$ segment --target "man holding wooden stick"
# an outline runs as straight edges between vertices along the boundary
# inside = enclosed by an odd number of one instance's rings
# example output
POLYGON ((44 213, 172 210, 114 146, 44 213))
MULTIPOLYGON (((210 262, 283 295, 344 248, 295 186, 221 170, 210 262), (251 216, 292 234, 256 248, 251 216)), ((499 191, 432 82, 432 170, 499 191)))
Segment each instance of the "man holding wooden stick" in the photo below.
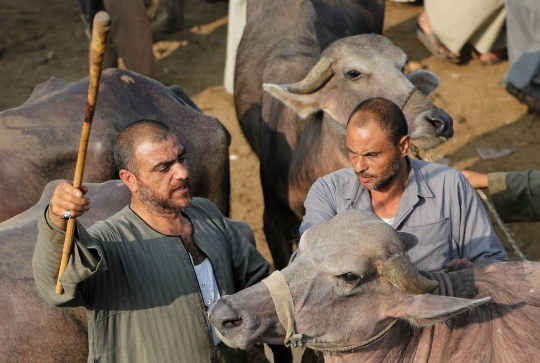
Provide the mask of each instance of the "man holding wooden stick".
POLYGON ((149 120, 134 122, 119 134, 114 152, 120 177, 131 191, 131 204, 107 220, 95 224, 86 231, 77 221, 73 249, 66 269, 60 278, 65 293, 58 295, 55 290, 67 219, 79 217, 91 208, 90 200, 84 197, 87 187, 76 188, 66 181, 60 183, 55 190, 49 205, 39 223, 39 234, 33 261, 34 275, 39 291, 49 304, 60 307, 83 306, 88 310, 89 362, 244 362, 243 353, 232 349, 221 343, 207 319, 207 311, 220 296, 233 293, 258 282, 267 275, 269 265, 254 247, 227 221, 209 200, 192 197, 185 149, 171 130, 161 122, 149 120))

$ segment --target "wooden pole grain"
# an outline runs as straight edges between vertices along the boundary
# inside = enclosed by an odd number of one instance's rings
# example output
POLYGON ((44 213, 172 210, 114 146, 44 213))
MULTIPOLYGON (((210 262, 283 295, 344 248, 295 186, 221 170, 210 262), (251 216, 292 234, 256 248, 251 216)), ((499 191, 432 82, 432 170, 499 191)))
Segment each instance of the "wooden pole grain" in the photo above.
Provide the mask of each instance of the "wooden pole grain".
MULTIPOLYGON (((107 44, 108 34, 110 26, 110 17, 105 11, 100 11, 94 16, 90 55, 90 71, 87 103, 81 135, 75 173, 73 181, 73 186, 79 188, 81 187, 90 132, 95 110, 104 56, 107 44)), ((67 226, 62 255, 57 281, 56 289, 56 293, 60 295, 63 293, 63 287, 60 282, 60 278, 66 269, 72 249, 75 226, 75 219, 69 219, 67 226)))

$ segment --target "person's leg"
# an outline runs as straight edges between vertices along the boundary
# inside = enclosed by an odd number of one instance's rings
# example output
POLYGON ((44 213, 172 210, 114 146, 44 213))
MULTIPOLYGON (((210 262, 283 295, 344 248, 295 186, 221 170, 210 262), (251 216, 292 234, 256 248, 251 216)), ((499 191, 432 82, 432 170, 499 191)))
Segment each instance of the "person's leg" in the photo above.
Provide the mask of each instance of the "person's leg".
POLYGON ((118 54, 115 46, 113 42, 112 41, 112 37, 109 37, 106 50, 103 61, 103 69, 112 68, 117 68, 118 66, 118 54))
POLYGON ((241 39, 246 22, 246 9, 247 5, 246 0, 229 0, 229 16, 227 38, 226 57, 224 79, 224 86, 228 93, 233 94, 234 92, 234 73, 236 62, 236 57, 237 49, 241 39))
POLYGON ((510 66, 502 83, 509 92, 536 112, 540 112, 540 34, 537 29, 540 29, 540 3, 536 0, 506 0, 505 4, 507 9, 507 24, 508 46, 510 66))
POLYGON ((499 10, 494 12, 476 32, 471 38, 469 42, 479 55, 478 58, 480 62, 486 65, 490 65, 495 64, 507 59, 506 33, 504 30, 504 26, 506 18, 506 11, 502 2, 499 10))
POLYGON ((485 65, 493 65, 501 62, 507 59, 507 50, 505 49, 495 49, 485 53, 479 53, 478 58, 481 63, 485 65))
POLYGON ((110 37, 115 46, 119 56, 123 59, 125 64, 128 69, 152 78, 156 78, 156 67, 152 49, 152 38, 149 20, 147 16, 143 1, 139 0, 104 0, 105 8, 111 17, 111 28, 110 37))
MULTIPOLYGON (((451 53, 459 53, 465 44, 469 42, 478 33, 487 27, 491 29, 487 24, 490 24, 489 20, 498 15, 504 6, 504 0, 454 0, 450 1, 446 0, 425 0, 424 3, 426 12, 430 22, 433 32, 441 42, 451 53)), ((499 33, 500 28, 496 31, 494 27, 488 34, 495 34, 491 39, 491 43, 487 49, 488 52, 499 33)))
POLYGON ((450 52, 440 41, 435 35, 432 28, 430 21, 426 12, 422 12, 418 17, 415 31, 419 39, 426 47, 431 53, 440 58, 447 61, 451 62, 456 63, 460 61, 460 52, 454 53, 450 52))

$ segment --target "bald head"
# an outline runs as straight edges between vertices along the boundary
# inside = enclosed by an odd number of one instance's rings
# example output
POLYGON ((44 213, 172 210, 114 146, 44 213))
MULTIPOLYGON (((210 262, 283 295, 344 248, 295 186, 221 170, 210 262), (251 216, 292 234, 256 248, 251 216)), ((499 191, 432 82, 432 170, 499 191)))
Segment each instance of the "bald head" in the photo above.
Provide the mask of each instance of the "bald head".
POLYGON ((152 120, 140 120, 131 124, 122 130, 118 136, 114 148, 114 159, 118 170, 125 169, 135 173, 137 172, 137 168, 135 158, 135 153, 138 146, 144 142, 157 143, 165 141, 168 137, 172 136, 176 138, 176 136, 171 129, 160 121, 152 120))
POLYGON ((376 122, 383 131, 388 135, 389 139, 394 145, 398 144, 402 137, 408 134, 408 126, 404 114, 398 106, 389 100, 382 98, 373 98, 364 101, 357 105, 351 114, 347 123, 347 131, 350 128, 364 128, 370 122, 376 122))

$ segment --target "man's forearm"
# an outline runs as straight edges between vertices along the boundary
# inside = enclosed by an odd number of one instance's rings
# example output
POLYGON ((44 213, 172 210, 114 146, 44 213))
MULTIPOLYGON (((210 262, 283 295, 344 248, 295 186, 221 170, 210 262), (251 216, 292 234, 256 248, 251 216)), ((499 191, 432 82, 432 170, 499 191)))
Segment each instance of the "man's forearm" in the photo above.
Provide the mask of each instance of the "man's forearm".
POLYGON ((490 173, 489 178, 489 189, 496 208, 502 219, 506 222, 529 222, 540 221, 540 171, 530 171, 522 172, 515 171, 506 173, 490 173))
MULTIPOLYGON (((78 296, 77 291, 79 284, 84 283, 86 279, 95 274, 100 267, 107 268, 99 251, 92 253, 78 241, 74 242, 72 255, 73 263, 68 264, 68 267, 61 277, 61 281, 64 287, 65 292, 61 295, 56 294, 55 289, 64 244, 65 234, 48 219, 44 215, 38 223, 39 234, 32 262, 35 282, 42 296, 50 305, 57 306, 79 306, 84 304, 81 296, 78 296)), ((80 233, 87 239, 91 239, 83 228, 79 224, 78 228, 80 233)))

